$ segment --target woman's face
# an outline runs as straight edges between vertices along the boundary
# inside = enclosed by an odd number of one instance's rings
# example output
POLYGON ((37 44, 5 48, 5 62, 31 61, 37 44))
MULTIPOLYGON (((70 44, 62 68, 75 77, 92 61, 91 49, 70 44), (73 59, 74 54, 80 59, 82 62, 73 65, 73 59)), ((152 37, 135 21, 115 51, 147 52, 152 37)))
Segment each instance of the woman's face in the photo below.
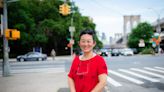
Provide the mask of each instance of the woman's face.
POLYGON ((95 41, 93 39, 92 35, 86 34, 85 34, 81 36, 80 40, 79 45, 81 49, 84 53, 87 53, 92 51, 94 46, 96 45, 95 41))

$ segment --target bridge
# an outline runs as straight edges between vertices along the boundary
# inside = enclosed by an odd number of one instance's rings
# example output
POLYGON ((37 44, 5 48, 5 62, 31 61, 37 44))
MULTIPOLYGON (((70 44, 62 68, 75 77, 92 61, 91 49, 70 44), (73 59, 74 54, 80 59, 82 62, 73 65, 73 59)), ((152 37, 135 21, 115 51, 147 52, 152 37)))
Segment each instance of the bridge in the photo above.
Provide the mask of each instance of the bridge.
MULTIPOLYGON (((164 18, 163 18, 158 21, 153 22, 152 24, 154 31, 154 33, 156 33, 159 26, 158 27, 158 22, 160 26, 160 37, 161 39, 160 46, 164 51, 164 18)), ((112 44, 111 43, 110 48, 123 48, 127 47, 126 43, 124 42, 124 38, 128 38, 127 35, 122 37, 116 41, 114 41, 116 42, 112 44)))

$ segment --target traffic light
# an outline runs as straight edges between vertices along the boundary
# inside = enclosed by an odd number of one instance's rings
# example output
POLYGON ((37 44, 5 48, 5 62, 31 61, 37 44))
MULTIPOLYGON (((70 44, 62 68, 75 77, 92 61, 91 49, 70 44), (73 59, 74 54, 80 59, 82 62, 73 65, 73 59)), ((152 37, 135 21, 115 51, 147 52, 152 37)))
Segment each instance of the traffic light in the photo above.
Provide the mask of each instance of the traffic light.
POLYGON ((0 0, 0 14, 3 14, 3 0, 0 0))
POLYGON ((60 5, 59 8, 59 13, 63 14, 63 5, 60 5))
POLYGON ((66 3, 65 8, 67 12, 67 14, 70 14, 71 12, 71 7, 67 4, 66 3))
POLYGON ((59 6, 59 13, 60 13, 65 16, 71 13, 71 9, 69 5, 66 3, 65 3, 59 6))
POLYGON ((5 31, 5 36, 8 40, 11 36, 11 31, 12 30, 8 29, 6 30, 5 31))
POLYGON ((15 29, 7 29, 5 32, 5 36, 7 39, 14 40, 20 39, 20 31, 19 31, 15 29))
POLYGON ((12 39, 15 40, 20 39, 20 31, 19 31, 15 29, 13 29, 12 32, 12 39))

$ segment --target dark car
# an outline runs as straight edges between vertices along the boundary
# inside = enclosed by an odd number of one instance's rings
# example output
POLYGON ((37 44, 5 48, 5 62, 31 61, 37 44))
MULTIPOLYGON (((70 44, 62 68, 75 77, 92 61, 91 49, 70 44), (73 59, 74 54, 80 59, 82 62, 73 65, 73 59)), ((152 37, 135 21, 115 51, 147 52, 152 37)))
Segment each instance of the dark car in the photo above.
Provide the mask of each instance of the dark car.
POLYGON ((105 49, 101 49, 100 54, 100 56, 108 56, 108 51, 105 49))
POLYGON ((30 52, 24 55, 17 56, 17 61, 23 62, 24 61, 42 61, 47 59, 47 55, 45 54, 44 54, 37 52, 30 52))

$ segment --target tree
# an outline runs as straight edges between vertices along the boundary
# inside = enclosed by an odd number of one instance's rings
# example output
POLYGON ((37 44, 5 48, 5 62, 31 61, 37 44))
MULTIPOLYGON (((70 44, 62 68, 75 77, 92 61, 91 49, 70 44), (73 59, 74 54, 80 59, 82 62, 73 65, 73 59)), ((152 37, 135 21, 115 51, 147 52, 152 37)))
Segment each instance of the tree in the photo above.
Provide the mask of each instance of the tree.
MULTIPOLYGON (((71 24, 71 19, 73 16, 74 20, 74 25, 76 29, 74 33, 75 44, 74 47, 78 47, 78 38, 77 40, 80 31, 84 29, 90 29, 95 30, 96 25, 91 21, 89 17, 85 16, 82 16, 80 12, 79 11, 77 6, 74 7, 74 15, 72 12, 70 15, 66 16, 62 16, 59 12, 59 6, 63 4, 65 2, 61 0, 18 0, 20 1, 9 3, 8 6, 8 22, 9 28, 14 28, 20 30, 21 34, 21 36, 20 40, 14 41, 10 41, 9 44, 11 51, 10 53, 18 53, 16 54, 24 53, 28 51, 32 50, 33 47, 42 47, 44 52, 48 54, 50 53, 52 49, 55 49, 57 55, 69 54, 69 49, 65 51, 65 46, 66 48, 68 42, 66 38, 70 35, 69 31, 69 27, 71 24)), ((101 47, 101 43, 98 38, 97 41, 98 47, 101 47)), ((72 5, 69 0, 66 2, 70 5, 72 5)))
POLYGON ((138 45, 141 38, 142 39, 143 39, 145 43, 145 48, 147 48, 151 47, 150 40, 153 34, 153 28, 149 23, 145 22, 141 23, 139 23, 136 28, 132 29, 132 31, 129 36, 128 39, 128 46, 131 48, 136 48, 140 51, 141 50, 138 45))

